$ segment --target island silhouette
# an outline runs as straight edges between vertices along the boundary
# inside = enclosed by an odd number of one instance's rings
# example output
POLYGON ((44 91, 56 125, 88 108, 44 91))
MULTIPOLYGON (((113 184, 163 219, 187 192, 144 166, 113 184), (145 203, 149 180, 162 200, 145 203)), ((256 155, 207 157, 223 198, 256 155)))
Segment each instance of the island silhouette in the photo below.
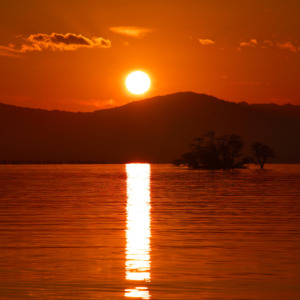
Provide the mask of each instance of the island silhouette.
POLYGON ((274 151, 267 145, 260 142, 256 142, 251 145, 251 152, 252 156, 247 156, 243 153, 244 143, 242 137, 235 134, 217 136, 215 132, 208 132, 200 137, 194 139, 194 143, 190 145, 190 151, 185 153, 178 159, 174 160, 174 165, 179 166, 186 166, 192 169, 218 170, 221 169, 226 170, 248 168, 250 163, 254 163, 258 165, 263 169, 267 159, 275 157, 274 151))
POLYGON ((177 158, 189 150, 189 145, 193 139, 211 131, 216 132, 220 135, 228 135, 234 133, 243 137, 245 144, 250 145, 256 142, 260 141, 275 150, 276 156, 268 161, 276 163, 300 163, 300 140, 299 136, 300 126, 300 105, 257 104, 237 103, 221 100, 209 95, 186 92, 182 92, 133 102, 119 107, 86 113, 77 113, 53 110, 49 111, 40 109, 24 108, 0 103, 0 134, 1 138, 0 155, 0 163, 123 163, 132 162, 171 163, 177 158))

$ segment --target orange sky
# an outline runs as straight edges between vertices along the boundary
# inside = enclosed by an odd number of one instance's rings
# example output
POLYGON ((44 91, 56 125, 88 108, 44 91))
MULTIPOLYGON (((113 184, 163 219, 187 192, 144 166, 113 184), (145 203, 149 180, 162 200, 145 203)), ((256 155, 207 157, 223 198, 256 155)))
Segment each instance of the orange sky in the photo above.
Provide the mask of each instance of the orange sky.
POLYGON ((79 1, 73 0, 11 0, 1 1, 0 20, 0 102, 23 106, 51 109, 61 109, 75 111, 90 111, 124 104, 133 100, 181 91, 191 91, 210 94, 225 100, 255 102, 300 104, 299 72, 300 66, 300 2, 293 0, 280 1, 262 0, 245 1, 157 0, 146 1, 136 0, 112 0, 108 1, 92 0, 79 1), (139 97, 131 95, 125 89, 124 80, 127 73, 137 69, 146 71, 152 77, 152 86, 149 92, 139 97))

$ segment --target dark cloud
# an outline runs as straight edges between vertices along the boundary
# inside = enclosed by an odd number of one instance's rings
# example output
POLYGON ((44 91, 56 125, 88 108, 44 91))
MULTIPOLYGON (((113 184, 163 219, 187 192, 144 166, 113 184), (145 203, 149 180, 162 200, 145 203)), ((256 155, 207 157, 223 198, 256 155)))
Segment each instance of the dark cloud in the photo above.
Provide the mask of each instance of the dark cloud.
POLYGON ((62 34, 57 33, 47 34, 39 33, 37 34, 33 34, 28 37, 23 39, 23 43, 19 49, 14 46, 16 45, 10 44, 8 47, 4 46, 0 46, 0 55, 5 56, 10 56, 14 57, 18 56, 23 53, 33 51, 41 51, 45 49, 49 49, 55 51, 72 51, 76 50, 80 48, 110 48, 111 44, 110 40, 105 39, 101 37, 94 37, 90 39, 81 35, 77 35, 72 33, 62 34))
POLYGON ((64 34, 52 33, 51 35, 43 34, 38 34, 29 36, 28 41, 39 43, 50 43, 55 44, 72 45, 76 45, 89 46, 93 45, 93 41, 90 40, 80 35, 76 35, 71 33, 64 34))

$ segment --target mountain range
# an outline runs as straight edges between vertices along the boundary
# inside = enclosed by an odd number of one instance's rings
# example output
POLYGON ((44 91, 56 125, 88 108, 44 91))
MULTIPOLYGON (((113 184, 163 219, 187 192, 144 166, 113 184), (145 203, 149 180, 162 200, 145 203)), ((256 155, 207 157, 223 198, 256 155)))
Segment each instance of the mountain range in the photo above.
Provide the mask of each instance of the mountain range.
POLYGON ((300 163, 300 105, 253 104, 228 102, 208 95, 189 92, 183 92, 163 96, 159 96, 129 103, 124 106, 87 113, 75 113, 55 110, 51 111, 0 104, 0 162, 5 163, 114 163, 137 162, 168 163, 181 156, 183 152, 187 151, 193 139, 209 131, 214 131, 219 135, 236 133, 241 136, 245 142, 245 150, 253 142, 260 141, 272 147, 276 154, 272 162, 283 163, 300 163))

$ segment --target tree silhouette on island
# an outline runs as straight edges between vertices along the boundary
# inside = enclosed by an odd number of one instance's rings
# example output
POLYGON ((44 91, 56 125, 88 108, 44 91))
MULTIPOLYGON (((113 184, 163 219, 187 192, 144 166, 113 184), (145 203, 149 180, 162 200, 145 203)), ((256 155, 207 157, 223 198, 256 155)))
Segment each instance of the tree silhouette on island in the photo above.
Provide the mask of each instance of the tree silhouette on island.
POLYGON ((264 168, 264 165, 267 159, 274 156, 274 152, 270 147, 259 142, 252 144, 252 152, 256 158, 254 159, 243 155, 242 151, 243 149, 244 143, 241 137, 235 134, 219 136, 221 137, 216 136, 215 132, 208 132, 201 137, 194 139, 195 143, 191 144, 191 151, 183 154, 181 158, 174 161, 175 166, 186 166, 192 169, 198 169, 215 170, 222 169, 226 170, 240 168, 247 168, 250 163, 253 162, 260 165, 261 168, 264 168))
POLYGON ((254 154, 255 158, 254 162, 257 164, 259 164, 261 169, 263 169, 266 161, 269 158, 275 157, 274 151, 267 145, 263 144, 259 142, 256 142, 251 145, 253 156, 254 154))

